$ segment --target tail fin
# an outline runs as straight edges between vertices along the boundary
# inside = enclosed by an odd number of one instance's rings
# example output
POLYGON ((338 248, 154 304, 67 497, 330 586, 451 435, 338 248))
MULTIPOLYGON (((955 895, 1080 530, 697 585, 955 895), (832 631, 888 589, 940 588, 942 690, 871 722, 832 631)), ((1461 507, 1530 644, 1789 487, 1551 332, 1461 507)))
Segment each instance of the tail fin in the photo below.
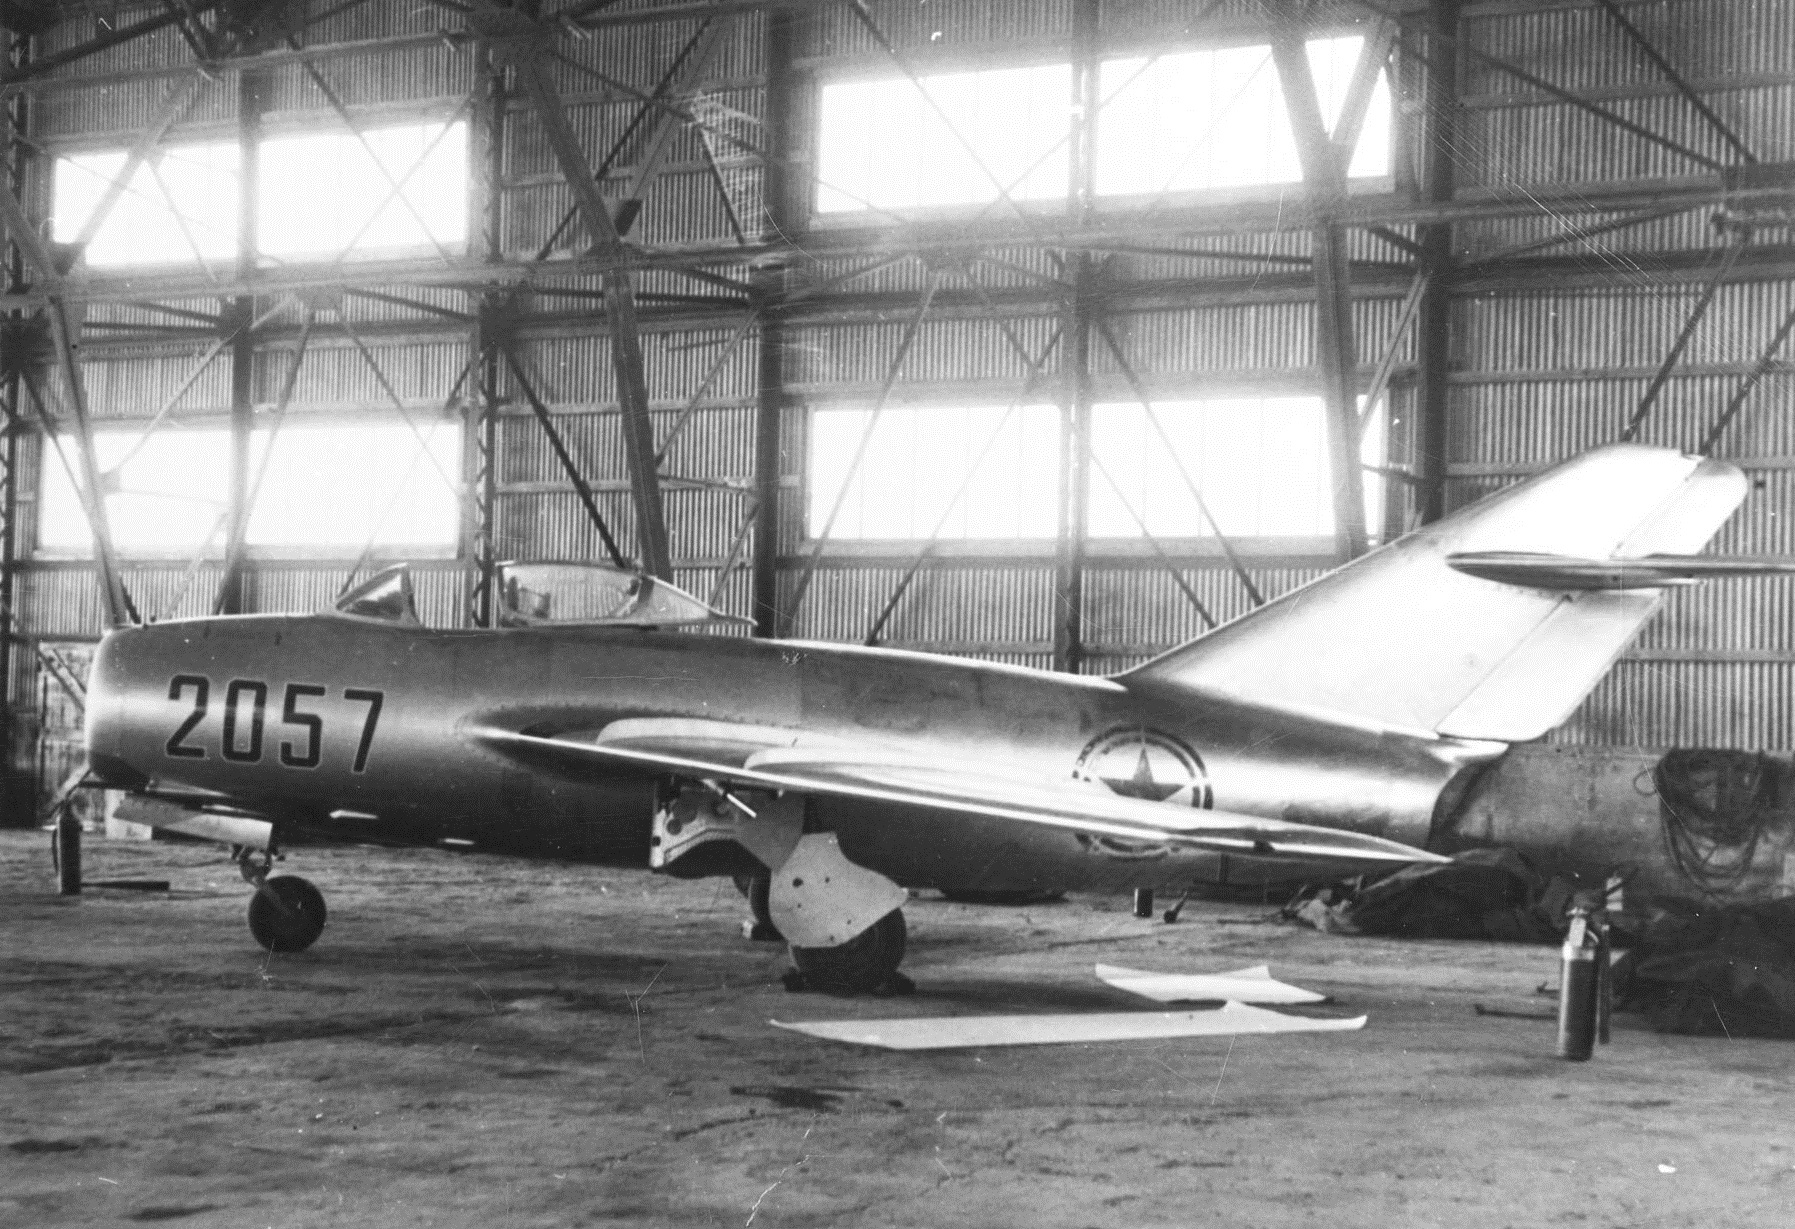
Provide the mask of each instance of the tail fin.
POLYGON ((1447 564, 1448 555, 1470 552, 1525 552, 1596 560, 1694 552, 1705 544, 1743 499, 1748 484, 1737 467, 1671 450, 1622 444, 1596 449, 1468 507, 1121 676, 1129 687, 1190 690, 1337 719, 1470 739, 1516 742, 1537 737, 1564 720, 1605 673, 1661 602, 1663 588, 1612 589, 1524 587, 1470 575, 1447 564))

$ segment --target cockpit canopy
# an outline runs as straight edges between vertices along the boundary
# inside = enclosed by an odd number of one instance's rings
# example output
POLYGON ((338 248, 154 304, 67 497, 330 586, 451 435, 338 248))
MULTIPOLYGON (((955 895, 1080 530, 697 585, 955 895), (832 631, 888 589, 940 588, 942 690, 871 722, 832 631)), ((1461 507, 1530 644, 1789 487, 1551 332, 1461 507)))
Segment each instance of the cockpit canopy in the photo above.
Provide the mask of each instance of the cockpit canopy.
POLYGON ((725 623, 747 624, 748 620, 725 614, 666 581, 598 563, 505 563, 499 564, 499 625, 509 627, 579 624, 660 628, 725 623))
MULTIPOLYGON (((670 583, 627 570, 597 563, 504 563, 497 565, 497 624, 509 628, 574 625, 636 627, 645 629, 725 624, 746 624, 751 621, 725 614, 670 583)), ((408 564, 398 564, 381 571, 343 595, 333 607, 337 615, 409 626, 420 626, 408 564)))
POLYGON ((411 626, 421 626, 416 608, 414 591, 408 565, 400 564, 383 569, 339 598, 334 607, 336 613, 358 619, 365 619, 411 626))

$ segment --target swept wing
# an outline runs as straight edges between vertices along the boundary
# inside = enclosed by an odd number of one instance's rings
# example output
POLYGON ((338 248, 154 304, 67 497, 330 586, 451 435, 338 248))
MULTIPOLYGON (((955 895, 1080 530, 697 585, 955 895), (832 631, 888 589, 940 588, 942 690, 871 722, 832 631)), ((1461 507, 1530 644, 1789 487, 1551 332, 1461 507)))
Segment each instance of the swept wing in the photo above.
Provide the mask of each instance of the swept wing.
POLYGON ((981 764, 912 757, 886 746, 847 739, 806 740, 794 731, 688 719, 629 719, 590 733, 537 734, 484 726, 472 732, 476 740, 519 759, 575 776, 641 769, 754 788, 913 806, 1144 842, 1158 842, 1220 852, 1295 859, 1385 863, 1437 862, 1447 860, 1394 841, 1353 832, 1243 815, 1128 799, 1080 782, 1002 775, 981 764))

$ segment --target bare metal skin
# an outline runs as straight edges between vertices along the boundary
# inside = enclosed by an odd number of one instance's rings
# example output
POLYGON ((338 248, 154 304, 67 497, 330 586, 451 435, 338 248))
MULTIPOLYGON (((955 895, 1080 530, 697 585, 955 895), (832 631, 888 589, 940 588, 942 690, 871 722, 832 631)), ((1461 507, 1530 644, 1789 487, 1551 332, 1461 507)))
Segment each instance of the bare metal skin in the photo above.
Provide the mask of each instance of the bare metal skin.
MULTIPOLYGON (((524 765, 469 735, 484 726, 572 737, 629 717, 690 717, 862 737, 957 761, 981 757, 1060 780, 1085 771, 1131 797, 1359 831, 1423 847, 1440 809, 1490 747, 1344 726, 1162 688, 880 649, 583 627, 440 631, 325 615, 231 617, 122 629, 107 635, 92 670, 88 739, 95 770, 114 785, 178 794, 206 790, 285 826, 378 841, 430 844, 447 838, 518 854, 645 866, 657 783, 668 775, 624 766, 598 780, 524 765), (225 745, 227 701, 234 697, 230 748, 225 745), (1143 738, 1154 747, 1141 774, 1143 738)), ((837 832, 848 857, 907 886, 1106 888, 1181 884, 1216 874, 1218 854, 1103 840, 926 808, 817 798, 817 826, 837 832)), ((1234 859, 1233 878, 1251 878, 1254 859, 1234 859)))
POLYGON ((1737 467, 1661 449, 1622 444, 1598 450, 1480 502, 1116 678, 1090 678, 886 650, 656 630, 730 619, 652 577, 573 563, 502 565, 498 630, 439 631, 420 626, 406 570, 380 572, 323 615, 228 617, 113 630, 95 658, 87 704, 90 771, 105 784, 147 796, 158 825, 230 844, 251 884, 250 931, 270 951, 305 950, 326 925, 323 895, 299 877, 268 875, 277 841, 304 829, 372 842, 437 843, 698 875, 746 874, 758 927, 790 942, 796 985, 842 993, 901 992, 906 887, 991 892, 1187 886, 1201 881, 1262 882, 1424 861, 1478 767, 1563 721, 1637 632, 1748 489, 1737 467))

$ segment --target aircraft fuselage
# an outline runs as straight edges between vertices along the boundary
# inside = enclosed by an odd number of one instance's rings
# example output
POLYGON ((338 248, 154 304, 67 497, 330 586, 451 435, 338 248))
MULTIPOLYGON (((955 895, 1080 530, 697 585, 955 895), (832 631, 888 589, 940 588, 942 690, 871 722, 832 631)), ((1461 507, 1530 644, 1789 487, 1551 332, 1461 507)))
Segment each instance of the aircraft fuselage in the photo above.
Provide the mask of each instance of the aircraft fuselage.
MULTIPOLYGON (((1346 726, 1181 691, 1131 689, 1118 681, 875 648, 594 627, 435 630, 330 616, 237 616, 166 623, 111 632, 94 661, 88 708, 90 762, 111 785, 170 793, 206 791, 282 823, 361 839, 424 844, 451 841, 491 850, 645 867, 658 774, 623 769, 600 781, 563 779, 520 764, 469 737, 481 725, 577 736, 623 718, 694 718, 877 739, 915 754, 1057 779, 1080 775, 1134 798, 1345 828, 1424 846, 1438 813, 1489 748, 1346 726)), ((1218 856, 1122 843, 908 806, 817 799, 815 814, 851 858, 906 885, 981 888, 1166 886, 1214 877, 1218 856)))

